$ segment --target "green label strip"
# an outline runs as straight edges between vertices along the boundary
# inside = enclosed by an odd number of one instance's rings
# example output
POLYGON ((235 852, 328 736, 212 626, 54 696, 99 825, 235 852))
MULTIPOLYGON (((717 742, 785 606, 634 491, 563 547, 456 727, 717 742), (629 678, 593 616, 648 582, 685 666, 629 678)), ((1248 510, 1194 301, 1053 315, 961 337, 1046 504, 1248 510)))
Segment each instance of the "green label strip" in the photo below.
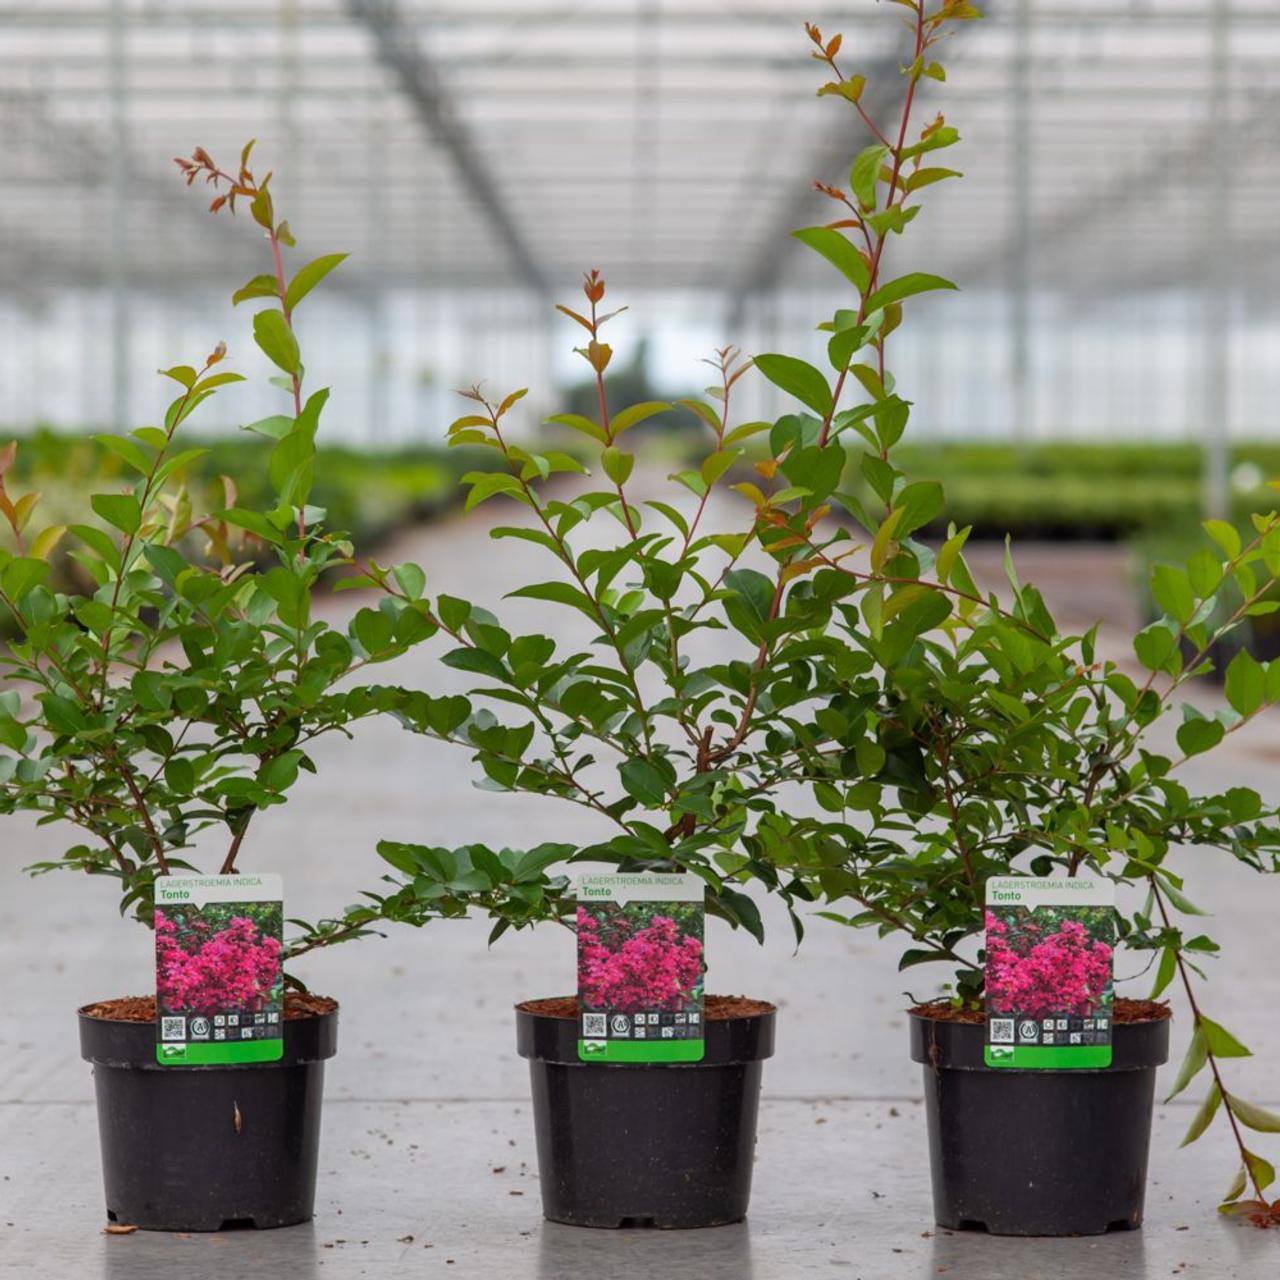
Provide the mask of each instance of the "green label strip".
POLYGON ((241 1042, 207 1042, 158 1044, 156 1056, 160 1065, 220 1065, 279 1061, 283 1056, 283 1039, 241 1042))
POLYGON ((987 1066, 995 1068, 1010 1068, 1097 1069, 1112 1066, 1112 1045, 1090 1046, 1039 1046, 1033 1045, 1008 1047, 985 1045, 984 1059, 987 1066))
POLYGON ((584 1061, 633 1063, 656 1062, 694 1062, 703 1060, 705 1052, 705 1040, 638 1041, 616 1040, 597 1041, 579 1039, 578 1044, 578 1057, 584 1061))

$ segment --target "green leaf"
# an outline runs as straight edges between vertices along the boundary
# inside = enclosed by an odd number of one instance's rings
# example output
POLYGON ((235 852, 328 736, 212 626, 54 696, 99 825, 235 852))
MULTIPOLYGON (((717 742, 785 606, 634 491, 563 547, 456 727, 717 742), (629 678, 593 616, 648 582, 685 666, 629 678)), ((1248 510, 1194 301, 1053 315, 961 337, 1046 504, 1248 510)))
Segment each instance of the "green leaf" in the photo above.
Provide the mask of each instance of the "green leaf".
POLYGON ((464 505, 464 511, 469 512, 478 505, 496 494, 505 494, 529 506, 529 500, 519 480, 508 472, 473 472, 462 476, 462 483, 469 485, 470 489, 464 505))
POLYGON ((388 615, 377 609, 363 608, 357 612, 350 625, 352 634, 367 654, 372 655, 381 654, 394 647, 394 622, 388 615))
POLYGON ((599 622, 595 606, 591 598, 579 589, 567 583, 557 582, 544 582, 523 587, 508 593, 508 598, 524 598, 548 601, 565 605, 575 608, 593 620, 599 622))
POLYGON ((109 524, 128 535, 135 535, 141 524, 141 509, 137 498, 131 495, 96 494, 91 497, 91 506, 95 513, 109 524))
POLYGON ((725 575, 724 585, 735 594, 722 602, 726 615, 735 628, 750 639, 757 641, 763 638, 763 629, 768 622, 775 590, 774 584, 766 576, 755 570, 738 568, 725 575))
POLYGON ((282 312, 273 308, 260 310, 254 317, 253 325, 255 341, 266 356, 278 367, 287 373, 296 375, 300 368, 300 354, 298 344, 282 312))
POLYGON ((196 784, 195 770, 190 760, 183 757, 175 757, 167 762, 164 769, 165 780, 168 787, 173 791, 183 795, 189 795, 194 791, 196 784))
POLYGON ((290 416, 280 414, 271 416, 242 426, 241 430, 260 435, 273 440, 280 440, 293 429, 295 420, 290 416))
POLYGON ((1238 1170, 1230 1185, 1223 1196, 1223 1206, 1229 1205, 1233 1201, 1238 1199, 1244 1193, 1247 1183, 1248 1173, 1243 1163, 1238 1170))
POLYGON ((950 126, 944 126, 935 130, 926 138, 910 146, 903 148, 900 154, 901 161, 905 161, 934 150, 946 148, 958 142, 960 138, 958 131, 950 126))
POLYGON ((1218 720, 1188 719, 1177 730, 1176 737, 1178 745, 1188 758, 1216 747, 1222 740, 1225 732, 1224 726, 1218 720))
POLYGON ((611 434, 615 438, 630 428, 651 417, 671 409, 672 405, 666 402, 650 401, 635 404, 623 409, 612 417, 610 424, 611 434))
POLYGON ((1155 981, 1149 998, 1155 1000, 1167 989, 1174 979, 1177 973, 1177 953, 1173 947, 1165 947, 1162 951, 1155 981))
POLYGON ((741 451, 731 450, 723 450, 712 454, 705 458, 700 469, 701 477, 708 488, 712 487, 723 475, 741 456, 741 451))
POLYGON ((1216 519, 1212 519, 1204 522, 1203 528, 1229 559, 1233 559, 1239 555, 1242 545, 1240 536, 1235 527, 1224 521, 1216 519))
POLYGON ((44 718, 50 729, 57 734, 73 734, 83 731, 87 726, 82 710, 73 700, 53 694, 41 694, 38 698, 44 710, 44 718))
POLYGON ((1265 699, 1266 672, 1247 649, 1240 649, 1227 667, 1224 692, 1229 704, 1244 717, 1251 716, 1261 708, 1265 699))
POLYGON ((564 426, 588 436, 602 444, 608 444, 608 439, 602 427, 586 417, 576 414, 557 414, 545 420, 550 423, 564 426))
POLYGON ((1273 1165, 1264 1158, 1250 1151, 1245 1151, 1244 1156, 1251 1176, 1259 1189, 1264 1192, 1276 1181, 1276 1171, 1273 1165))
POLYGON ((1166 565, 1158 565, 1153 568, 1151 578, 1151 588, 1153 596, 1164 611, 1184 625, 1189 622, 1195 611, 1196 604, 1187 573, 1180 568, 1166 565))
POLYGON ((867 290, 869 283, 869 271, 866 259, 848 238, 835 229, 821 226, 802 229, 791 233, 800 241, 816 251, 839 270, 853 284, 860 294, 867 290))
MULTIPOLYGON (((889 149, 882 144, 872 144, 859 153, 851 166, 850 183, 851 189, 860 207, 864 209, 873 209, 876 204, 876 188, 882 160, 887 156, 889 149)), ((860 292, 866 287, 861 285, 860 292)))
POLYGON ((908 194, 924 187, 949 178, 964 176, 958 171, 937 167, 925 167, 917 170, 908 177, 903 184, 903 190, 908 194))
POLYGON ((295 309, 300 301, 322 280, 349 256, 345 252, 323 256, 315 259, 301 268, 289 283, 285 298, 285 306, 291 312, 295 309))
POLYGON ((138 444, 128 438, 109 434, 95 434, 92 438, 124 461, 143 476, 150 474, 155 461, 154 456, 146 454, 138 444))
POLYGON ((1207 1063, 1207 1045, 1202 1030, 1197 1026, 1193 1032, 1190 1042, 1172 1089, 1165 1099, 1166 1103, 1181 1094, 1207 1063))
POLYGON ((269 790, 276 792, 286 791, 296 781, 303 756, 301 751, 294 750, 285 752, 267 763, 260 772, 259 781, 269 790))
POLYGON ((44 560, 27 557, 15 557, 5 564, 0 574, 0 586, 10 601, 16 603, 23 599, 34 587, 44 582, 49 577, 50 567, 44 560))
POLYGON ((934 481, 921 481, 907 485, 896 498, 896 505, 902 513, 896 524, 893 537, 900 541, 911 533, 931 523, 941 514, 945 504, 945 497, 942 485, 934 481))
POLYGON ((734 444, 770 429, 771 424, 761 421, 754 421, 739 425, 726 433, 722 442, 725 447, 734 444))
POLYGON ((824 375, 815 367, 800 359, 780 354, 765 354, 754 357, 754 364, 768 380, 799 400, 816 413, 825 417, 831 412, 833 405, 831 390, 824 375))
POLYGON ((864 314, 868 315, 891 304, 921 293, 937 290, 956 290, 958 286, 942 277, 926 273, 914 272, 900 277, 878 288, 866 301, 864 314))
POLYGON ((1239 1121, 1254 1131, 1268 1133, 1280 1133, 1280 1115, 1265 1108, 1232 1095, 1228 1095, 1231 1109, 1239 1121))
POLYGON ((668 781, 661 770, 644 758, 625 761, 618 769, 624 789, 630 795, 648 808, 660 808, 666 799, 668 781))
POLYGON ((1153 671, 1165 671, 1170 661, 1178 648, 1176 633, 1170 627, 1161 622, 1156 622, 1143 629, 1134 639, 1133 646, 1136 655, 1146 668, 1153 671))
POLYGON ((1205 916, 1209 914, 1195 904, 1179 889, 1169 882, 1166 875, 1160 875, 1160 890, 1171 903, 1183 914, 1205 916))
POLYGON ((172 704, 173 691, 163 673, 157 671, 146 670, 135 673, 130 682, 131 690, 139 705, 149 711, 167 711, 172 704))
POLYGON ((426 583, 426 576, 424 572, 418 565, 410 563, 404 563, 393 567, 392 573, 401 589, 410 600, 421 600, 426 583))
POLYGON ((231 508, 214 513, 215 518, 237 527, 244 529, 271 545, 281 546, 285 540, 280 530, 258 512, 239 508, 231 508))
POLYGON ((1222 1092, 1216 1082, 1211 1086, 1208 1094, 1196 1113, 1190 1126, 1180 1145, 1184 1147, 1192 1143, 1202 1135, 1212 1121, 1222 1101, 1222 1092))
POLYGON ((268 274, 259 274, 254 277, 232 295, 233 306, 243 301, 268 297, 279 298, 279 285, 275 276, 268 274))
POLYGON ((1252 1056, 1251 1051, 1222 1026, 1201 1014, 1198 1024, 1203 1031, 1209 1051, 1217 1057, 1236 1058, 1252 1056))
POLYGON ((958 560, 971 531, 971 525, 947 539, 937 554, 935 565, 935 575, 940 583, 946 584, 951 575, 952 569, 958 560))
POLYGON ((601 465, 606 475, 615 485, 622 486, 630 476, 634 465, 634 456, 623 452, 613 446, 609 446, 602 452, 601 465))

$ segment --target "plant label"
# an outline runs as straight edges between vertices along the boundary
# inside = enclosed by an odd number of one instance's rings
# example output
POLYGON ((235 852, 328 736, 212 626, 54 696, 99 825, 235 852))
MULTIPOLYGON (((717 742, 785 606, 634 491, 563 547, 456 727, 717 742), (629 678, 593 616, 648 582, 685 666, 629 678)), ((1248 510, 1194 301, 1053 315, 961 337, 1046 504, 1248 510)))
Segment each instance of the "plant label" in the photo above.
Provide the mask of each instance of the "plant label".
POLYGON ((986 881, 985 941, 986 1035, 983 1059, 990 1067, 1044 1069, 1106 1068, 1112 1061, 1113 954, 1116 941, 1115 884, 1106 878, 1081 876, 1068 878, 1000 877, 986 881))
POLYGON ((280 1060, 283 1055, 283 887, 279 874, 158 877, 155 882, 157 1061, 164 1066, 260 1063, 280 1060))
POLYGON ((700 1061, 704 1055, 704 883, 688 873, 587 873, 578 879, 576 924, 578 965, 579 1059, 586 1061, 629 1063, 700 1061))

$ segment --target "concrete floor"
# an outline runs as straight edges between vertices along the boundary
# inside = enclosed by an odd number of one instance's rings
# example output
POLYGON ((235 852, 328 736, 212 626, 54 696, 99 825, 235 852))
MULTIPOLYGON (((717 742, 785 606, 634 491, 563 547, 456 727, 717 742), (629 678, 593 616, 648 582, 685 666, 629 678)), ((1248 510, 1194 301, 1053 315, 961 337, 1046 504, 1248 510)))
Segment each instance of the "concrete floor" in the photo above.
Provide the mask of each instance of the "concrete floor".
MULTIPOLYGON (((255 1276, 293 1278, 433 1275, 489 1278, 682 1275, 690 1280, 778 1280, 827 1275, 873 1280, 946 1275, 977 1280, 1170 1276, 1262 1280, 1280 1269, 1280 1234, 1255 1232, 1214 1214, 1215 1197, 1235 1168, 1221 1127, 1191 1150, 1177 1151, 1193 1102, 1158 1109, 1146 1227, 1142 1232, 1081 1241, 1021 1241, 939 1232, 932 1224, 918 1069, 907 1060, 903 989, 931 994, 920 970, 899 977, 891 949, 817 919, 801 952, 793 954, 785 921, 766 904, 773 937, 765 948, 713 925, 709 939, 710 989, 774 998, 781 1006, 778 1056, 767 1066, 752 1215, 743 1226, 679 1234, 578 1231, 541 1222, 524 1064, 514 1055, 513 1001, 572 990, 575 959, 559 930, 508 937, 488 952, 484 925, 460 923, 368 941, 314 957, 303 976, 343 1002, 340 1054, 330 1067, 317 1220, 307 1228, 186 1238, 163 1235, 104 1236, 90 1069, 78 1060, 74 1008, 91 999, 150 989, 149 937, 115 917, 112 885, 78 878, 26 880, 17 868, 61 849, 54 832, 9 822, 1 829, 0 972, 0 1275, 44 1279, 255 1276)), ((525 843, 590 834, 580 810, 488 794, 477 804, 464 754, 419 741, 389 723, 364 726, 356 743, 327 743, 319 780, 304 776, 289 806, 266 815, 246 849, 255 868, 284 872, 291 910, 310 915, 353 900, 370 881, 374 838, 525 843)), ((1204 1007, 1251 1043, 1257 1057, 1229 1064, 1234 1089, 1259 1101, 1280 1104, 1280 1082, 1266 1064, 1280 1061, 1274 885, 1264 892, 1225 857, 1191 851, 1181 855, 1225 948, 1204 1007)), ((417 532, 403 549, 430 569, 433 588, 495 601, 525 573, 529 546, 491 542, 475 524, 417 532)), ((1266 788, 1275 776, 1276 719, 1232 737, 1213 765, 1218 776, 1266 788)), ((1067 556, 1044 557, 1040 582, 1073 613, 1098 585, 1099 552, 1082 574, 1067 556)), ((394 674, 438 691, 459 685, 420 654, 394 674)), ((557 627, 564 612, 514 601, 529 629, 557 627)))

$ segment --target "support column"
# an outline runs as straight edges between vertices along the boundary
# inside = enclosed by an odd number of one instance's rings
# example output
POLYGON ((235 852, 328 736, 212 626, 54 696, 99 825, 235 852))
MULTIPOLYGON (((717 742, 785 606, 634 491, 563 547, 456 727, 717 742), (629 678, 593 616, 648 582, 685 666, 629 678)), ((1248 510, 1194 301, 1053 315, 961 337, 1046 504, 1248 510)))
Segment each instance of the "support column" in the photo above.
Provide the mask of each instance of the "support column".
POLYGON ((131 329, 129 300, 128 151, 126 14, 123 0, 111 0, 108 29, 108 51, 110 98, 111 157, 108 170, 108 221, 109 235, 107 275, 110 317, 110 429, 123 430, 128 422, 130 393, 130 343, 131 329))
POLYGON ((1200 313, 1202 318, 1203 388, 1200 431, 1203 452, 1202 471, 1204 517, 1226 519, 1230 513, 1229 456, 1231 314, 1231 292, 1226 277, 1233 268, 1232 256, 1234 176, 1231 171, 1229 103, 1229 50, 1231 18, 1227 0, 1212 0, 1208 15, 1210 56, 1208 118, 1208 188, 1213 197, 1205 201, 1201 262, 1203 267, 1200 313))
POLYGON ((1031 0, 1016 0, 1012 66, 1010 70, 1010 110, 1011 142, 1009 158, 1013 196, 1012 217, 1013 226, 1011 300, 1009 312, 1012 438, 1022 442, 1034 437, 1035 396, 1032 381, 1031 284, 1033 241, 1032 172, 1031 39, 1031 0))

